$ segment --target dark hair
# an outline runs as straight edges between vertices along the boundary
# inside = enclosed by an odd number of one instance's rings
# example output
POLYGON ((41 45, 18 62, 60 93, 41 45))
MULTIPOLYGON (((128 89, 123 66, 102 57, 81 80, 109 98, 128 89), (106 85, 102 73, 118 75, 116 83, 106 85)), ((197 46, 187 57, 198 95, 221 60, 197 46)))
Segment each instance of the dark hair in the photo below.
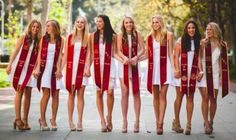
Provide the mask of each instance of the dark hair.
POLYGON ((191 20, 188 20, 185 24, 184 31, 182 36, 181 41, 182 50, 187 52, 191 50, 191 39, 188 33, 188 26, 191 22, 194 25, 195 29, 195 33, 193 38, 194 42, 195 52, 198 52, 200 47, 201 34, 200 33, 197 25, 195 21, 191 20))
MULTIPOLYGON (((104 33, 103 42, 111 43, 112 42, 113 34, 116 34, 112 27, 108 16, 106 15, 98 15, 97 18, 102 18, 102 19, 104 22, 104 33)), ((95 37, 95 42, 97 43, 99 40, 99 34, 100 32, 97 28, 97 33, 95 37)))

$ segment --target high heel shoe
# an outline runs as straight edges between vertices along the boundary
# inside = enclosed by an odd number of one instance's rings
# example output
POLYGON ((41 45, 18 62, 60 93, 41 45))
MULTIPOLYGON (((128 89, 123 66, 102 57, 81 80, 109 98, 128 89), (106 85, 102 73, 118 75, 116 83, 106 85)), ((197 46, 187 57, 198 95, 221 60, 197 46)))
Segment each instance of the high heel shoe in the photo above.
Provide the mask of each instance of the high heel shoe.
POLYGON ((209 124, 212 131, 213 131, 213 121, 209 121, 209 124))
POLYGON ((101 132, 107 132, 107 127, 105 122, 101 122, 101 132))
POLYGON ((107 115, 106 119, 107 117, 107 124, 108 122, 107 127, 107 131, 110 132, 111 132, 113 128, 112 121, 112 117, 108 117, 107 115))
POLYGON ((20 130, 25 130, 24 127, 24 123, 21 121, 23 120, 17 119, 13 122, 13 129, 19 128, 17 129, 20 130))
POLYGON ((209 135, 212 134, 212 130, 209 123, 207 126, 206 123, 203 124, 205 129, 205 134, 209 135))
POLYGON ((127 129, 128 124, 126 120, 126 123, 123 123, 122 132, 123 133, 127 133, 128 132, 127 129))
POLYGON ((44 125, 43 122, 40 118, 38 121, 40 125, 40 130, 43 131, 49 131, 51 129, 47 126, 46 121, 44 125))
POLYGON ((163 123, 157 123, 157 135, 162 135, 163 133, 163 123))
POLYGON ((73 122, 69 122, 69 126, 71 131, 76 131, 76 128, 74 123, 73 122))
POLYGON ((76 130, 80 132, 83 131, 82 122, 78 122, 80 123, 77 123, 77 129, 76 130))
POLYGON ((25 131, 26 130, 31 130, 31 127, 29 125, 27 120, 25 118, 23 121, 25 131))
POLYGON ((187 124, 186 127, 185 131, 185 135, 191 135, 191 124, 187 124))
POLYGON ((172 126, 172 130, 176 132, 177 133, 183 133, 184 129, 180 127, 182 126, 174 120, 176 119, 173 119, 172 126))
POLYGON ((137 122, 134 124, 134 128, 133 132, 135 133, 139 133, 139 122, 137 122))
POLYGON ((56 122, 51 119, 50 118, 51 127, 51 131, 57 131, 57 127, 56 122))

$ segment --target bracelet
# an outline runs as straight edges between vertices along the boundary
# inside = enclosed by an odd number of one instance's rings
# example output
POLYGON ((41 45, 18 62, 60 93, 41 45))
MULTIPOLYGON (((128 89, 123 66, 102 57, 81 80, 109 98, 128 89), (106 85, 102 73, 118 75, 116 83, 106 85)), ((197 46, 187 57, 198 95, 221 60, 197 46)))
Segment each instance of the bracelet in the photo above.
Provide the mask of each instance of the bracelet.
POLYGON ((202 71, 200 71, 199 74, 204 74, 204 72, 202 71))

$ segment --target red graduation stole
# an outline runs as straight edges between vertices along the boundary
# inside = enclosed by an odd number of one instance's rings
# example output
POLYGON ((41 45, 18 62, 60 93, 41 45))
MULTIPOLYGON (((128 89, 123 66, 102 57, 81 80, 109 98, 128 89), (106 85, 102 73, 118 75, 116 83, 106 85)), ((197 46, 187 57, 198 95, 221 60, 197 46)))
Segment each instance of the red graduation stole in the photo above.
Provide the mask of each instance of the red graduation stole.
MULTIPOLYGON (((48 44, 49 42, 47 40, 46 36, 43 36, 42 46, 41 55, 40 72, 40 76, 39 74, 37 86, 40 91, 41 84, 41 81, 44 70, 45 70, 47 57, 48 48, 48 44)), ((57 40, 55 48, 55 51, 53 65, 51 79, 51 90, 53 94, 56 90, 56 77, 55 73, 57 69, 57 65, 58 59, 60 53, 61 43, 61 38, 60 36, 59 40, 57 40)))
MULTIPOLYGON (((66 74, 66 89, 71 93, 73 92, 72 81, 73 65, 74 49, 74 44, 71 43, 72 38, 72 34, 70 34, 68 38, 68 44, 67 53, 67 57, 66 74)), ((85 64, 86 55, 87 51, 87 47, 81 46, 80 51, 79 61, 76 75, 75 88, 77 90, 81 88, 83 79, 83 76, 85 64)))
POLYGON ((196 78, 198 66, 198 53, 194 52, 194 56, 193 58, 191 71, 189 83, 189 87, 188 84, 188 52, 182 50, 181 55, 181 92, 184 94, 188 94, 186 95, 193 94, 195 92, 196 82, 196 78))
POLYGON ((222 98, 226 96, 227 94, 228 96, 229 90, 228 92, 229 88, 229 76, 228 61, 227 52, 227 48, 226 44, 222 41, 223 46, 222 44, 221 49, 221 68, 222 80, 221 78, 222 82, 222 98))
MULTIPOLYGON (((138 69, 138 65, 131 67, 132 71, 132 81, 133 93, 138 93, 140 91, 139 88, 139 78, 138 69)), ((127 87, 129 87, 129 74, 128 69, 129 71, 129 65, 123 65, 123 72, 124 78, 124 82, 127 87)), ((137 56, 137 48, 138 42, 137 38, 136 41, 132 36, 132 48, 131 48, 132 50, 131 57, 137 56)), ((125 43, 123 39, 122 40, 122 44, 123 54, 128 57, 129 57, 129 49, 128 42, 125 43)), ((135 34, 136 32, 136 36, 138 39, 138 35, 136 31, 135 34)))
MULTIPOLYGON (((214 91, 213 78, 212 62, 212 58, 211 43, 209 42, 206 47, 205 49, 206 65, 206 71, 207 89, 208 95, 212 96, 213 95, 215 97, 214 91)), ((222 47, 221 45, 221 63, 222 79, 222 97, 226 97, 224 96, 228 95, 228 87, 229 89, 228 80, 229 80, 228 73, 228 66, 227 49, 226 44, 223 43, 222 47)))
MULTIPOLYGON (((111 58, 111 56, 112 44, 106 42, 105 47, 105 53, 103 75, 103 80, 101 81, 100 64, 99 47, 99 34, 98 36, 98 40, 96 43, 94 40, 94 71, 95 79, 95 83, 102 91, 103 92, 107 90, 108 90, 110 75, 111 58)), ((98 32, 96 32, 95 31, 94 36, 97 36, 98 32)))
MULTIPOLYGON (((167 35, 166 35, 164 40, 162 44, 161 42, 160 49, 160 85, 164 85, 165 81, 166 83, 167 75, 167 51, 168 53, 167 48, 167 35)), ((153 40, 152 35, 149 35, 148 38, 148 68, 147 83, 147 87, 148 91, 152 94, 152 90, 153 84, 152 85, 153 71, 153 40)))
MULTIPOLYGON (((29 51, 29 47, 30 47, 28 43, 28 39, 29 39, 27 35, 26 35, 24 39, 24 40, 21 52, 18 63, 17 64, 14 74, 13 81, 13 86, 16 91, 19 90, 18 87, 18 83, 20 78, 21 73, 23 69, 25 62, 26 59, 29 51)), ((31 76, 37 59, 38 51, 34 48, 33 48, 30 58, 28 67, 26 75, 24 80, 20 88, 21 91, 22 90, 26 87, 26 86, 31 76)))

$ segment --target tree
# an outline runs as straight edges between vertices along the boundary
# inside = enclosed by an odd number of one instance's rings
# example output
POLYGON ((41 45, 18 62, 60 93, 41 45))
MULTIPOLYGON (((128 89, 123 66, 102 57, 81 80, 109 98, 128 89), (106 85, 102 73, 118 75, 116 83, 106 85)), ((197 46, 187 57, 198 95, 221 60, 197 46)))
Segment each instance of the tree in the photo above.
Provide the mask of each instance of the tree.
POLYGON ((46 21, 48 16, 48 12, 49 6, 48 0, 43 0, 42 3, 42 11, 41 16, 42 30, 43 34, 45 31, 46 21))

